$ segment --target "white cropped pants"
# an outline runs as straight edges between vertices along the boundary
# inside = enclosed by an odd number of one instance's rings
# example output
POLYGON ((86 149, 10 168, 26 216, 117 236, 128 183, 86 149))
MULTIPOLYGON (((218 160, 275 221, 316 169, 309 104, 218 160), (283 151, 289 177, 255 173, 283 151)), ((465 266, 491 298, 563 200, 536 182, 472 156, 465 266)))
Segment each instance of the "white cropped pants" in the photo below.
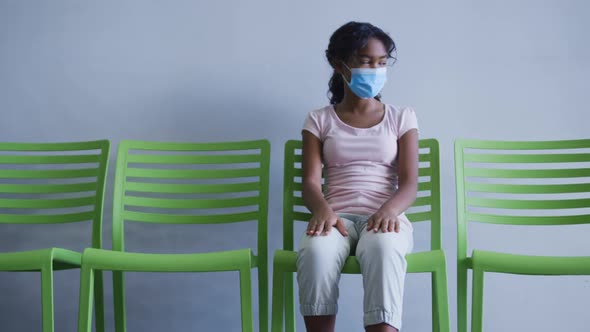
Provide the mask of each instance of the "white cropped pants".
POLYGON ((304 233, 300 243, 297 262, 297 279, 299 287, 300 310, 303 316, 336 315, 338 308, 337 303, 339 292, 338 285, 343 265, 349 255, 355 254, 359 262, 363 279, 364 297, 364 326, 385 323, 401 330, 402 307, 406 266, 405 255, 413 249, 413 239, 411 226, 400 220, 400 233, 366 231, 368 215, 338 214, 343 220, 349 236, 345 237, 334 227, 329 235, 309 236, 304 233))

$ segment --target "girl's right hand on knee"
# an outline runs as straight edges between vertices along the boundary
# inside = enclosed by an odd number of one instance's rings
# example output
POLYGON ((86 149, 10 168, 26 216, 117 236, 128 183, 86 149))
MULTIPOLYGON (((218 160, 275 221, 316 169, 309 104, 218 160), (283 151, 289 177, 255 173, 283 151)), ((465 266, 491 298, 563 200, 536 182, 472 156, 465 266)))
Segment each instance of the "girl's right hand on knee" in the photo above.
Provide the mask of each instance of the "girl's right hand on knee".
POLYGON ((306 234, 310 236, 324 235, 328 235, 334 226, 343 236, 349 236, 343 221, 332 211, 322 211, 322 212, 314 214, 309 222, 307 227, 306 234))

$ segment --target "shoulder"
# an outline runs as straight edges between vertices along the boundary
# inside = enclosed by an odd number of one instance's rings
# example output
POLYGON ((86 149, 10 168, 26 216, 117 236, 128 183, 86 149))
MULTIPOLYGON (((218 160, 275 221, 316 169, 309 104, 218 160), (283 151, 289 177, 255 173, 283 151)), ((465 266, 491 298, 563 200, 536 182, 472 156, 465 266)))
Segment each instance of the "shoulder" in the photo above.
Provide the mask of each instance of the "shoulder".
POLYGON ((329 130, 330 124, 330 110, 332 106, 330 105, 309 112, 304 122, 303 129, 310 132, 321 140, 322 140, 325 135, 325 131, 329 130))
POLYGON ((332 107, 332 105, 327 105, 329 106, 320 107, 322 108, 311 110, 313 111, 308 112, 308 117, 310 117, 316 119, 323 119, 327 118, 332 107))
POLYGON ((409 106, 399 106, 390 104, 386 104, 386 106, 389 110, 389 115, 397 119, 404 116, 415 116, 416 114, 415 110, 413 107, 409 106))
POLYGON ((409 106, 386 105, 389 110, 389 116, 392 129, 396 134, 398 138, 404 135, 408 130, 413 129, 418 129, 418 123, 416 115, 414 108, 409 106))

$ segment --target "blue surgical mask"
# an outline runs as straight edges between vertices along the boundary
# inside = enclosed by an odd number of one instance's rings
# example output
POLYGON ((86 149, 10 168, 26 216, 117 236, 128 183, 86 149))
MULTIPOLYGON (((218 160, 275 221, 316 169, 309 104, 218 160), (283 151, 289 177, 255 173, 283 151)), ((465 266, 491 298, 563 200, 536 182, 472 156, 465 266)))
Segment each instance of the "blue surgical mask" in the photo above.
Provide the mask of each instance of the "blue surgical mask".
POLYGON ((343 63, 351 72, 351 82, 346 81, 346 78, 342 75, 344 79, 348 84, 349 88, 359 97, 364 99, 373 98, 378 95, 384 86, 387 80, 387 67, 375 68, 350 68, 343 63))

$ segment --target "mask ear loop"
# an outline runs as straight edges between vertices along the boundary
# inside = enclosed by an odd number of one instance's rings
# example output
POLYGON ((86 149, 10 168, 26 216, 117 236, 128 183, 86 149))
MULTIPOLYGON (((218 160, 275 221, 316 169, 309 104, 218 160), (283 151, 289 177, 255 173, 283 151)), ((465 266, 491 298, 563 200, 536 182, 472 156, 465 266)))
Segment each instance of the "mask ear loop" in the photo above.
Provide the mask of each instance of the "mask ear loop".
MULTIPOLYGON (((348 81, 345 76, 342 73, 340 74, 345 82, 350 86, 351 82, 348 81)), ((352 70, 343 62, 345 61, 341 61, 342 64, 348 69, 351 74, 351 81, 352 79, 352 70)))

